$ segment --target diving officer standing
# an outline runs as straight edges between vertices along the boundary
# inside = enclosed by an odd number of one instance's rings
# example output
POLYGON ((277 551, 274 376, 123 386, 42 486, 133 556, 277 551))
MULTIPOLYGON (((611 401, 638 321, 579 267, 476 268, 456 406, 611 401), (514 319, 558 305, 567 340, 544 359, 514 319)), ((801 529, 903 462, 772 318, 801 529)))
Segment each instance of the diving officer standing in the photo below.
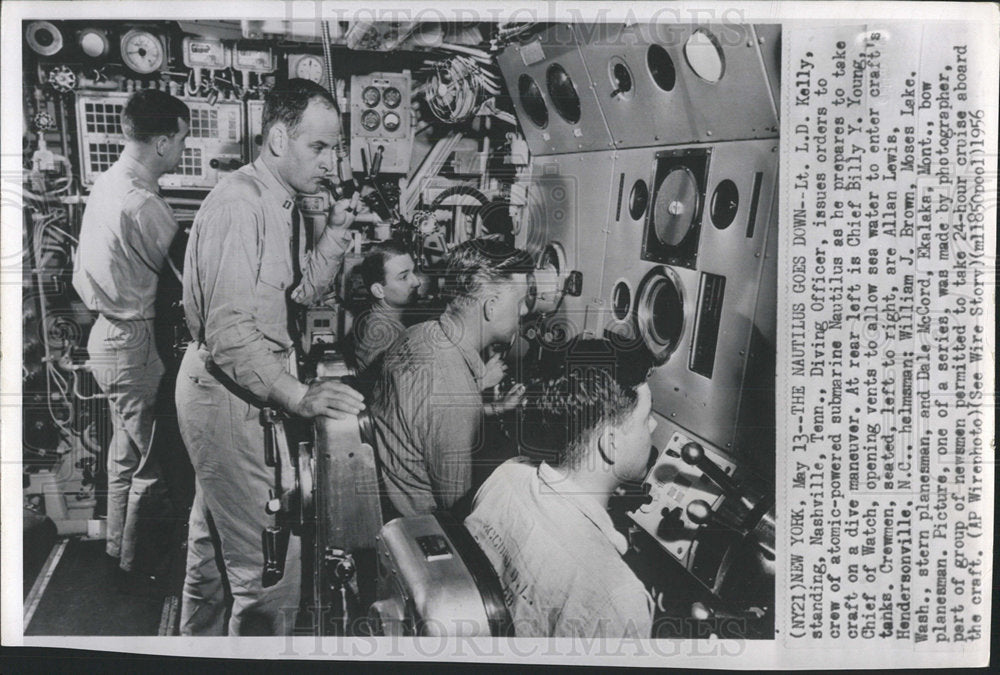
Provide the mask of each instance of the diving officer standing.
POLYGON ((263 111, 263 144, 260 157, 220 182, 202 203, 190 234, 184 269, 184 304, 187 323, 194 340, 183 358, 176 391, 179 425, 196 473, 196 495, 189 524, 188 555, 181 616, 182 635, 223 635, 225 608, 222 575, 215 561, 218 546, 234 601, 227 631, 232 635, 292 633, 300 595, 300 541, 291 537, 283 578, 266 588, 263 584, 262 532, 268 520, 264 509, 274 474, 264 460, 264 431, 258 413, 266 405, 303 418, 357 414, 364 406, 361 394, 339 382, 302 383, 293 375, 295 330, 290 325, 289 301, 306 306, 327 293, 342 264, 357 200, 336 202, 326 227, 309 254, 299 257, 295 195, 316 193, 335 167, 335 149, 340 139, 340 119, 335 100, 322 86, 295 78, 269 92, 263 111))

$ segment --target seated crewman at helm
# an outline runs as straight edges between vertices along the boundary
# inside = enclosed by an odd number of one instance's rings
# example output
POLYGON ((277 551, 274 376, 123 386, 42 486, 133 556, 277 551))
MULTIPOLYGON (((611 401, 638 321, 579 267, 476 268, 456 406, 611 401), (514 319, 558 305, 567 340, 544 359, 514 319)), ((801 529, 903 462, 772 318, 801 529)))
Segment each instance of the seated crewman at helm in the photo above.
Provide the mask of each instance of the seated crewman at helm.
POLYGON ((650 464, 651 433, 657 424, 651 414, 650 388, 644 381, 649 364, 634 352, 620 353, 606 340, 576 340, 565 351, 553 356, 555 368, 528 387, 525 408, 525 424, 543 436, 563 438, 562 450, 552 465, 543 461, 538 467, 520 458, 507 461, 494 472, 477 493, 471 515, 464 522, 498 574, 517 637, 651 637, 653 603, 644 586, 621 558, 627 550, 626 538, 615 529, 607 510, 610 495, 621 482, 642 480, 650 464))
POLYGON ((390 240, 377 245, 367 254, 359 267, 364 286, 371 299, 370 305, 360 315, 353 329, 353 345, 358 371, 365 371, 405 330, 405 312, 413 307, 421 281, 416 272, 414 260, 403 243, 390 240))
MULTIPOLYGON (((481 355, 492 346, 510 344, 532 303, 529 276, 533 268, 530 255, 495 238, 485 237, 464 242, 449 252, 443 293, 450 301, 439 318, 412 326, 388 349, 373 377, 372 412, 377 447, 388 503, 386 512, 409 516, 456 507, 461 510, 473 486, 475 461, 486 448, 482 391, 490 370, 481 355)), ((516 402, 521 392, 514 386, 504 399, 516 402)))

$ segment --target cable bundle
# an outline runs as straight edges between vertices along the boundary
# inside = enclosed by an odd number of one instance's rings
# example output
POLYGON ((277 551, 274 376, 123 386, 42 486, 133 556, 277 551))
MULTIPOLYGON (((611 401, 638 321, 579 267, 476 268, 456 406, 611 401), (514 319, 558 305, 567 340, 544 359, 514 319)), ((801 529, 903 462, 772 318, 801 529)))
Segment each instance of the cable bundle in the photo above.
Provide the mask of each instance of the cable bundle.
POLYGON ((425 97, 432 112, 437 118, 446 123, 458 123, 467 120, 476 114, 486 100, 499 94, 500 89, 498 79, 473 58, 463 55, 457 55, 445 60, 435 63, 433 74, 424 88, 425 97))

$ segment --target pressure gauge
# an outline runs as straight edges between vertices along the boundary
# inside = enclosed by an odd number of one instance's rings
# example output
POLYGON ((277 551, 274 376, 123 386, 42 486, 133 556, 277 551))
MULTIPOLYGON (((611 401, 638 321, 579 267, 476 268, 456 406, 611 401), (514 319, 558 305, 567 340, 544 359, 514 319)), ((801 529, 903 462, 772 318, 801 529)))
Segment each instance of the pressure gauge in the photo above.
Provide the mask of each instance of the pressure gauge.
POLYGON ((396 130, 399 128, 401 121, 398 114, 390 111, 385 113, 382 121, 386 130, 391 132, 396 130))
POLYGON ((367 86, 362 93, 362 99, 365 105, 369 107, 375 107, 381 100, 379 89, 373 86, 367 86))
POLYGON ((322 83, 324 73, 324 69, 322 61, 319 57, 312 55, 302 55, 294 66, 294 77, 306 79, 318 84, 322 83))
POLYGON ((367 110, 362 114, 361 121, 362 126, 368 131, 373 131, 378 128, 381 120, 379 114, 373 110, 367 110))
POLYGON ((399 90, 394 87, 388 87, 383 91, 382 99, 386 106, 390 108, 395 108, 400 104, 402 96, 399 90))
POLYGON ((158 37, 148 31, 137 29, 132 29, 121 38, 121 51, 123 60, 126 66, 138 73, 143 74, 151 73, 162 68, 165 61, 165 50, 164 45, 158 37))

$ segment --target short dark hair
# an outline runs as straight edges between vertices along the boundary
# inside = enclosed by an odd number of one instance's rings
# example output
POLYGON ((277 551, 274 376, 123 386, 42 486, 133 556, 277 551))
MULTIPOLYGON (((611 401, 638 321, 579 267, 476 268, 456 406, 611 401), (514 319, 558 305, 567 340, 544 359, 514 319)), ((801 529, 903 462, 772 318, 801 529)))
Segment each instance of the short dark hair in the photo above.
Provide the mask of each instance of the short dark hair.
POLYGON ((496 283, 511 280, 516 273, 530 273, 534 270, 533 260, 527 252, 509 245, 498 235, 491 235, 463 242, 449 252, 446 262, 442 289, 442 293, 449 303, 461 305, 482 298, 485 291, 496 283))
POLYGON ((278 122, 284 123, 290 135, 295 136, 305 110, 313 99, 319 99, 329 108, 339 112, 335 99, 325 88, 311 81, 300 78, 294 78, 271 89, 265 99, 262 117, 262 137, 266 138, 271 127, 278 122))
POLYGON ((609 424, 618 425, 635 410, 638 400, 638 387, 645 382, 653 362, 647 350, 641 348, 623 349, 610 340, 578 337, 569 341, 564 349, 546 352, 536 375, 529 381, 524 398, 522 436, 530 445, 526 454, 540 454, 563 466, 575 466, 585 458, 584 452, 592 434, 609 424))
POLYGON ((366 255, 358 267, 366 290, 374 283, 386 283, 385 274, 385 265, 388 260, 403 255, 410 255, 409 251, 403 242, 396 240, 386 240, 375 245, 366 255))
POLYGON ((190 112, 187 105, 179 99, 165 92, 153 89, 145 89, 136 92, 129 98, 121 114, 121 123, 124 135, 129 139, 145 143, 159 136, 176 134, 179 130, 179 120, 190 121, 190 112))

